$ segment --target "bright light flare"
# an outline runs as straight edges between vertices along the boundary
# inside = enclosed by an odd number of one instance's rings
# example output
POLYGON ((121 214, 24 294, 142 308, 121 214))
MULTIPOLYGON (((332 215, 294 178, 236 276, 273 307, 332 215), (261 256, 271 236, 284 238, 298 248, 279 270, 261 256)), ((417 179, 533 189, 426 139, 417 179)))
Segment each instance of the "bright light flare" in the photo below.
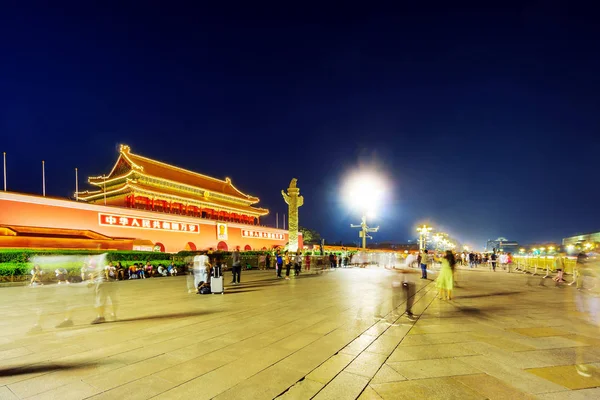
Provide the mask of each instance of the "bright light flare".
POLYGON ((375 215, 375 211, 378 210, 382 203, 386 192, 386 185, 383 179, 375 174, 371 173, 360 173, 349 177, 344 188, 344 195, 348 201, 349 205, 354 209, 371 218, 375 215))

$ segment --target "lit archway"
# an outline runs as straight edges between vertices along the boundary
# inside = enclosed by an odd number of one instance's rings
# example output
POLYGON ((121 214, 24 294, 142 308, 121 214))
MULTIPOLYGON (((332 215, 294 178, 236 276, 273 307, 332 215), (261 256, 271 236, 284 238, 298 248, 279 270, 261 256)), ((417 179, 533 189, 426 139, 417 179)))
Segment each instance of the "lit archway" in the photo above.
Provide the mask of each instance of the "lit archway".
POLYGON ((244 251, 251 251, 252 249, 252 247, 251 246, 247 244, 246 246, 245 244, 244 251))
POLYGON ((196 245, 192 242, 188 242, 185 247, 185 250, 188 251, 196 251, 197 249, 196 245))
POLYGON ((165 247, 162 243, 158 242, 154 244, 154 251, 157 252, 165 252, 165 247))
POLYGON ((217 250, 224 251, 228 251, 228 246, 225 241, 220 241, 217 246, 217 250))

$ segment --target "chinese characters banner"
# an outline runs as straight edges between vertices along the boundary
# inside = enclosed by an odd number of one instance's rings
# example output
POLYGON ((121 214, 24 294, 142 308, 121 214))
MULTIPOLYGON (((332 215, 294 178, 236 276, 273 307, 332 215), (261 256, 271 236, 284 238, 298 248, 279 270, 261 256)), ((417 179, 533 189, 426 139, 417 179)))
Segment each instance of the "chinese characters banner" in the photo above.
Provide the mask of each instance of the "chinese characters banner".
POLYGON ((121 227, 136 228, 175 232, 180 232, 199 233, 200 228, 199 224, 192 224, 181 222, 169 221, 151 218, 142 218, 133 216, 99 213, 99 224, 102 226, 112 226, 121 227))
POLYGON ((268 239, 283 240, 285 239, 285 235, 281 233, 277 233, 267 232, 261 231, 247 230, 242 229, 242 237, 262 239, 268 239))

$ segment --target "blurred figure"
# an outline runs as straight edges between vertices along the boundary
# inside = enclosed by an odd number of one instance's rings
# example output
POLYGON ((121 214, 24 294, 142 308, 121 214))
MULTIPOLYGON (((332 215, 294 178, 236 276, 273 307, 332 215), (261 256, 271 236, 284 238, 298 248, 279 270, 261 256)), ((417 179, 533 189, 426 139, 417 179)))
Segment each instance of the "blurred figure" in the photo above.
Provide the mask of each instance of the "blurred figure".
POLYGON ((583 288, 584 280, 584 274, 587 260, 587 256, 584 252, 580 252, 577 256, 576 264, 573 273, 573 281, 568 285, 570 286, 576 283, 576 287, 579 291, 583 288))
POLYGON ((118 280, 124 280, 125 278, 125 269, 122 264, 121 262, 118 262, 116 267, 117 277, 118 280))
POLYGON ((188 293, 199 293, 199 287, 203 284, 208 283, 208 271, 210 267, 209 258, 207 254, 202 254, 194 257, 193 262, 191 273, 188 277, 188 293))
POLYGON ((174 266, 174 262, 171 262, 167 269, 169 274, 172 276, 176 276, 177 275, 178 271, 175 265, 174 266))
POLYGON ((99 324, 105 322, 105 316, 104 316, 107 300, 110 300, 112 308, 112 316, 115 321, 116 317, 118 303, 116 289, 117 287, 115 283, 107 279, 107 276, 100 260, 95 260, 89 265, 92 269, 92 281, 89 285, 93 287, 95 296, 95 308, 97 316, 90 324, 99 324))
POLYGON ((412 253, 408 255, 405 260, 405 267, 408 268, 412 268, 416 260, 416 258, 412 253))
POLYGON ((151 261, 147 261, 145 268, 145 272, 146 274, 149 278, 154 277, 155 272, 153 267, 150 262, 151 261))
POLYGON ((161 276, 166 277, 168 274, 168 272, 166 268, 161 264, 159 264, 157 270, 158 274, 161 276))
POLYGON ((452 298, 452 293, 454 285, 453 276, 453 270, 456 262, 455 261, 454 255, 451 250, 447 250, 442 260, 440 272, 437 278, 436 286, 440 291, 440 299, 451 300, 452 298))
POLYGON ((116 275, 116 267, 113 266, 112 262, 109 262, 107 266, 105 268, 105 272, 104 270, 106 280, 108 281, 109 280, 113 281, 116 280, 117 276, 116 275))
POLYGON ((43 271, 39 265, 34 265, 34 267, 31 272, 32 277, 30 282, 30 286, 34 286, 43 285, 42 280, 43 271))
POLYGON ((555 269, 557 271, 557 275, 552 279, 558 284, 566 282, 565 281, 563 277, 565 265, 565 257, 566 253, 562 252, 561 252, 555 257, 554 261, 554 265, 555 269))
POLYGON ((306 271, 310 271, 311 257, 309 252, 307 252, 304 258, 304 263, 305 269, 306 271))
POLYGON ((63 268, 59 268, 55 270, 55 273, 58 285, 59 284, 67 284, 71 283, 68 280, 68 272, 63 268))

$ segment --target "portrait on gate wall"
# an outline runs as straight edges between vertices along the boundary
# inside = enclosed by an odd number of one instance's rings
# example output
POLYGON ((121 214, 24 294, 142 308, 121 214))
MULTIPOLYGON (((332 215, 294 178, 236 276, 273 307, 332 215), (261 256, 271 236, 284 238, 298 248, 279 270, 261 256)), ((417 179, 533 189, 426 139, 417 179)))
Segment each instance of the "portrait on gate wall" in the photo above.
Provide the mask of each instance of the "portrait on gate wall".
POLYGON ((228 238, 227 224, 221 223, 217 223, 217 239, 220 240, 226 241, 228 238))

